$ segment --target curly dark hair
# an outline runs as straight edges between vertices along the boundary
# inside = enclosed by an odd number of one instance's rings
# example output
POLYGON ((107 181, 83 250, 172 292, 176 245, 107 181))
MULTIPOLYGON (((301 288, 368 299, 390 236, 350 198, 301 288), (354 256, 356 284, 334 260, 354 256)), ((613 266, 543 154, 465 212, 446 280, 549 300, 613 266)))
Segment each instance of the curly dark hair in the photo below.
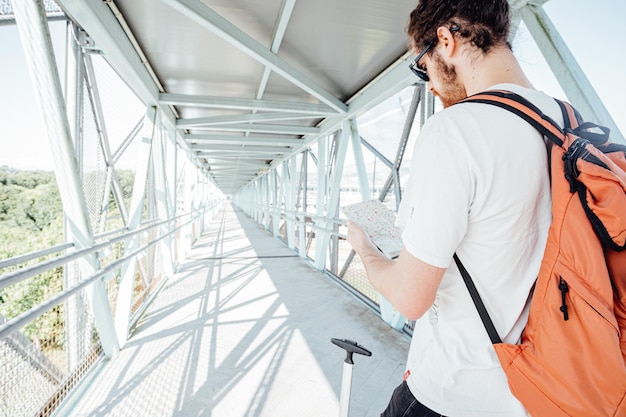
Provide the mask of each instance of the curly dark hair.
POLYGON ((460 25, 459 35, 467 39, 474 45, 486 53, 494 46, 508 44, 508 37, 510 25, 509 16, 509 5, 507 0, 420 0, 416 8, 411 12, 409 25, 407 29, 410 46, 413 50, 423 49, 427 44, 435 40, 437 36, 436 32, 438 27, 460 25))

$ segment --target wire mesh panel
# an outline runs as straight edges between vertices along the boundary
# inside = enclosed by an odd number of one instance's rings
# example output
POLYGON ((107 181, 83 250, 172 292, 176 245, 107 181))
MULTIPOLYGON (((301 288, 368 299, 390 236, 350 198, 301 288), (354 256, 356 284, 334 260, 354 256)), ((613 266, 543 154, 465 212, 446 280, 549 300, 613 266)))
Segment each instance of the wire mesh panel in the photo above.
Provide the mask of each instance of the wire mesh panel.
MULTIPOLYGON (((4 21, 10 21, 14 20, 14 13, 11 0, 0 0, 0 24, 4 21)), ((48 18, 60 17, 65 16, 61 9, 54 0, 43 0, 44 9, 48 18)))
MULTIPOLYGON (((368 280, 365 268, 361 261, 360 257, 355 256, 349 264, 348 268, 341 277, 341 279, 376 304, 379 304, 379 294, 372 286, 368 280)), ((351 246, 346 242, 342 240, 339 261, 342 266, 348 258, 348 256, 351 251, 351 246)))
MULTIPOLYGON (((135 313, 162 278, 162 259, 158 245, 152 245, 137 258, 137 271, 134 282, 133 295, 132 313, 135 313)), ((158 229, 152 229, 144 238, 139 246, 143 246, 148 243, 155 240, 158 234, 158 229)))
MULTIPOLYGON (((100 343, 94 328, 88 293, 81 291, 70 297, 63 303, 58 304, 19 329, 0 339, 0 417, 25 417, 37 415, 47 416, 68 393, 99 356, 101 352, 100 343)), ((58 267, 12 285, 0 289, 0 323, 1 325, 60 293, 75 278, 63 276, 78 271, 73 265, 58 267)), ((53 255, 23 264, 17 264, 10 268, 18 270, 53 257, 53 255)), ((10 272, 4 269, 0 273, 5 276, 10 272)))

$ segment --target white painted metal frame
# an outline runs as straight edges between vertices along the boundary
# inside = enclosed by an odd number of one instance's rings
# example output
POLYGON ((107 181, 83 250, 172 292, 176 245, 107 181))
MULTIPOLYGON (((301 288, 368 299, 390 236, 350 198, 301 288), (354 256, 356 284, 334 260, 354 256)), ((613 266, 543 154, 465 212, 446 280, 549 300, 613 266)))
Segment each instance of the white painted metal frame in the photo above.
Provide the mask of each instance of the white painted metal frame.
POLYGON ((598 95, 562 38, 542 7, 530 3, 518 10, 520 14, 555 76, 571 103, 581 114, 585 120, 594 122, 610 128, 612 141, 626 143, 624 137, 598 95))
MULTIPOLYGON (((318 142, 318 180, 315 225, 316 243, 315 266, 320 270, 325 268, 332 225, 336 219, 341 175, 348 140, 351 140, 359 174, 359 184, 364 199, 369 186, 362 160, 362 150, 355 117, 415 82, 407 66, 408 53, 344 104, 275 55, 296 1, 285 0, 270 48, 264 47, 198 0, 163 0, 169 5, 218 35, 266 66, 255 99, 182 95, 163 92, 151 73, 138 57, 138 52, 105 3, 97 1, 59 0, 61 4, 99 41, 96 47, 105 50, 107 59, 132 87, 170 133, 170 148, 174 141, 190 159, 185 169, 185 210, 192 211, 200 207, 206 188, 202 186, 206 173, 216 179, 224 180, 240 173, 246 178, 241 182, 230 182, 237 187, 244 187, 238 196, 251 208, 246 210, 267 228, 273 225, 272 233, 278 237, 281 217, 286 221, 288 246, 295 249, 296 225, 298 229, 300 255, 304 257, 307 232, 305 206, 297 212, 298 184, 306 189, 307 149, 318 142), (261 99, 270 73, 275 72, 320 100, 322 104, 284 102, 261 99), (210 108, 248 110, 251 114, 177 120, 169 105, 190 105, 210 108), (257 122, 286 121, 318 117, 325 119, 315 127, 263 124, 257 122), (192 127, 208 131, 246 131, 242 136, 185 133, 183 129, 192 127), (328 149, 328 140, 341 130, 334 153, 328 149), (277 137, 254 137, 251 133, 275 133, 277 137), (297 155, 301 154, 301 176, 297 175, 297 155), (279 138, 280 134, 292 134, 303 138, 279 138), (238 161, 237 169, 228 166, 234 157, 238 161), (210 168, 202 162, 204 157, 211 158, 210 168), (246 145, 243 155, 241 145, 246 145)), ((72 143, 72 131, 80 131, 76 121, 72 126, 63 112, 61 91, 40 1, 16 2, 16 16, 28 54, 31 71, 42 77, 36 83, 42 109, 54 108, 54 112, 44 111, 54 153, 55 166, 64 204, 68 212, 70 238, 80 246, 91 245, 93 237, 80 188, 80 173, 74 157, 81 142, 72 143)), ((540 5, 517 0, 512 2, 543 52, 570 100, 587 118, 611 127, 613 139, 624 141, 623 137, 540 5)), ((175 209, 175 184, 167 186, 163 148, 154 148, 153 159, 148 156, 141 163, 154 168, 157 212, 170 217, 175 209)), ((97 314, 99 330, 104 336, 107 354, 113 354, 127 334, 128 322, 118 318, 118 338, 105 336, 111 333, 113 319, 107 316, 103 289, 98 289, 93 300, 102 305, 102 312, 97 314)), ((119 155, 108 149, 106 127, 103 122, 100 127, 102 145, 110 174, 108 181, 124 212, 123 200, 112 167, 119 155)), ((422 122, 434 112, 434 100, 421 89, 420 116, 422 122)), ((139 196, 134 196, 128 219, 129 228, 138 227, 139 196)), ((188 249, 202 227, 201 223, 188 228, 182 247, 188 249)), ((395 162, 392 181, 398 202, 401 190, 396 170, 401 159, 395 162)), ((97 84, 91 83, 91 90, 97 119, 103 118, 98 107, 97 84)), ((124 279, 121 287, 124 307, 128 298, 128 287, 124 279)), ((97 259, 86 259, 87 270, 97 268, 97 259)), ((94 76, 87 56, 85 69, 90 79, 94 76)), ((77 106, 77 98, 68 101, 69 106, 77 106)), ((145 181, 135 189, 147 187, 145 181)))
MULTIPOLYGON (((92 231, 89 224, 89 216, 82 191, 82 187, 63 95, 44 8, 41 1, 33 0, 27 0, 13 3, 16 20, 35 90, 38 96, 38 102, 48 136, 55 172, 67 222, 68 240, 74 242, 77 249, 89 247, 94 243, 92 231)), ((119 344, 115 335, 112 316, 103 280, 98 280, 92 286, 92 301, 95 318, 105 354, 112 356, 119 348, 119 344)), ((99 262, 93 254, 82 258, 81 271, 85 276, 91 276, 99 267, 99 262)))
MULTIPOLYGON (((157 110, 153 107, 148 107, 144 120, 142 136, 138 156, 138 160, 134 183, 130 209, 130 213, 127 228, 131 231, 137 230, 141 225, 144 208, 150 163, 152 156, 152 145, 155 140, 154 136, 157 129, 157 110)), ((136 257, 123 266, 118 291, 118 298, 115 315, 115 325, 119 343, 122 348, 129 336, 131 311, 136 270, 136 257)), ((131 253, 139 247, 139 237, 135 236, 125 242, 124 247, 125 254, 131 253)))

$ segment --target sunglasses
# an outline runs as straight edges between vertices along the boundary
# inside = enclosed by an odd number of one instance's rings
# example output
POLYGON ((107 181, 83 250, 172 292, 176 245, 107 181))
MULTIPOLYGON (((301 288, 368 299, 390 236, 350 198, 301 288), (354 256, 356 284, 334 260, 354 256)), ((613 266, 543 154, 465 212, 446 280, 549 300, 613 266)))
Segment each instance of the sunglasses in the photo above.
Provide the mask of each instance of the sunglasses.
MULTIPOLYGON (((429 77, 426 70, 419 67, 418 63, 427 52, 436 44, 437 40, 435 39, 427 44, 426 46, 409 65, 410 70, 418 77, 425 82, 429 82, 429 77)), ((456 25, 449 29, 452 34, 460 30, 460 26, 456 25)))

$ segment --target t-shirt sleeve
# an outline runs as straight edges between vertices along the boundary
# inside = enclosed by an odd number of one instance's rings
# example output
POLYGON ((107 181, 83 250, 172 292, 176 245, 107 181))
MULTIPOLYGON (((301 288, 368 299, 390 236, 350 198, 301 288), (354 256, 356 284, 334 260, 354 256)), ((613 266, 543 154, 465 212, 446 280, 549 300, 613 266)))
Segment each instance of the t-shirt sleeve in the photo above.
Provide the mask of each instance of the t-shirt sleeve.
POLYGON ((415 146, 412 160, 411 173, 404 187, 405 191, 398 215, 398 226, 403 228, 403 243, 408 252, 422 261, 434 266, 445 268, 449 266, 453 254, 466 233, 472 198, 474 194, 475 182, 471 167, 471 157, 459 131, 459 126, 444 119, 433 117, 424 126, 415 146))

